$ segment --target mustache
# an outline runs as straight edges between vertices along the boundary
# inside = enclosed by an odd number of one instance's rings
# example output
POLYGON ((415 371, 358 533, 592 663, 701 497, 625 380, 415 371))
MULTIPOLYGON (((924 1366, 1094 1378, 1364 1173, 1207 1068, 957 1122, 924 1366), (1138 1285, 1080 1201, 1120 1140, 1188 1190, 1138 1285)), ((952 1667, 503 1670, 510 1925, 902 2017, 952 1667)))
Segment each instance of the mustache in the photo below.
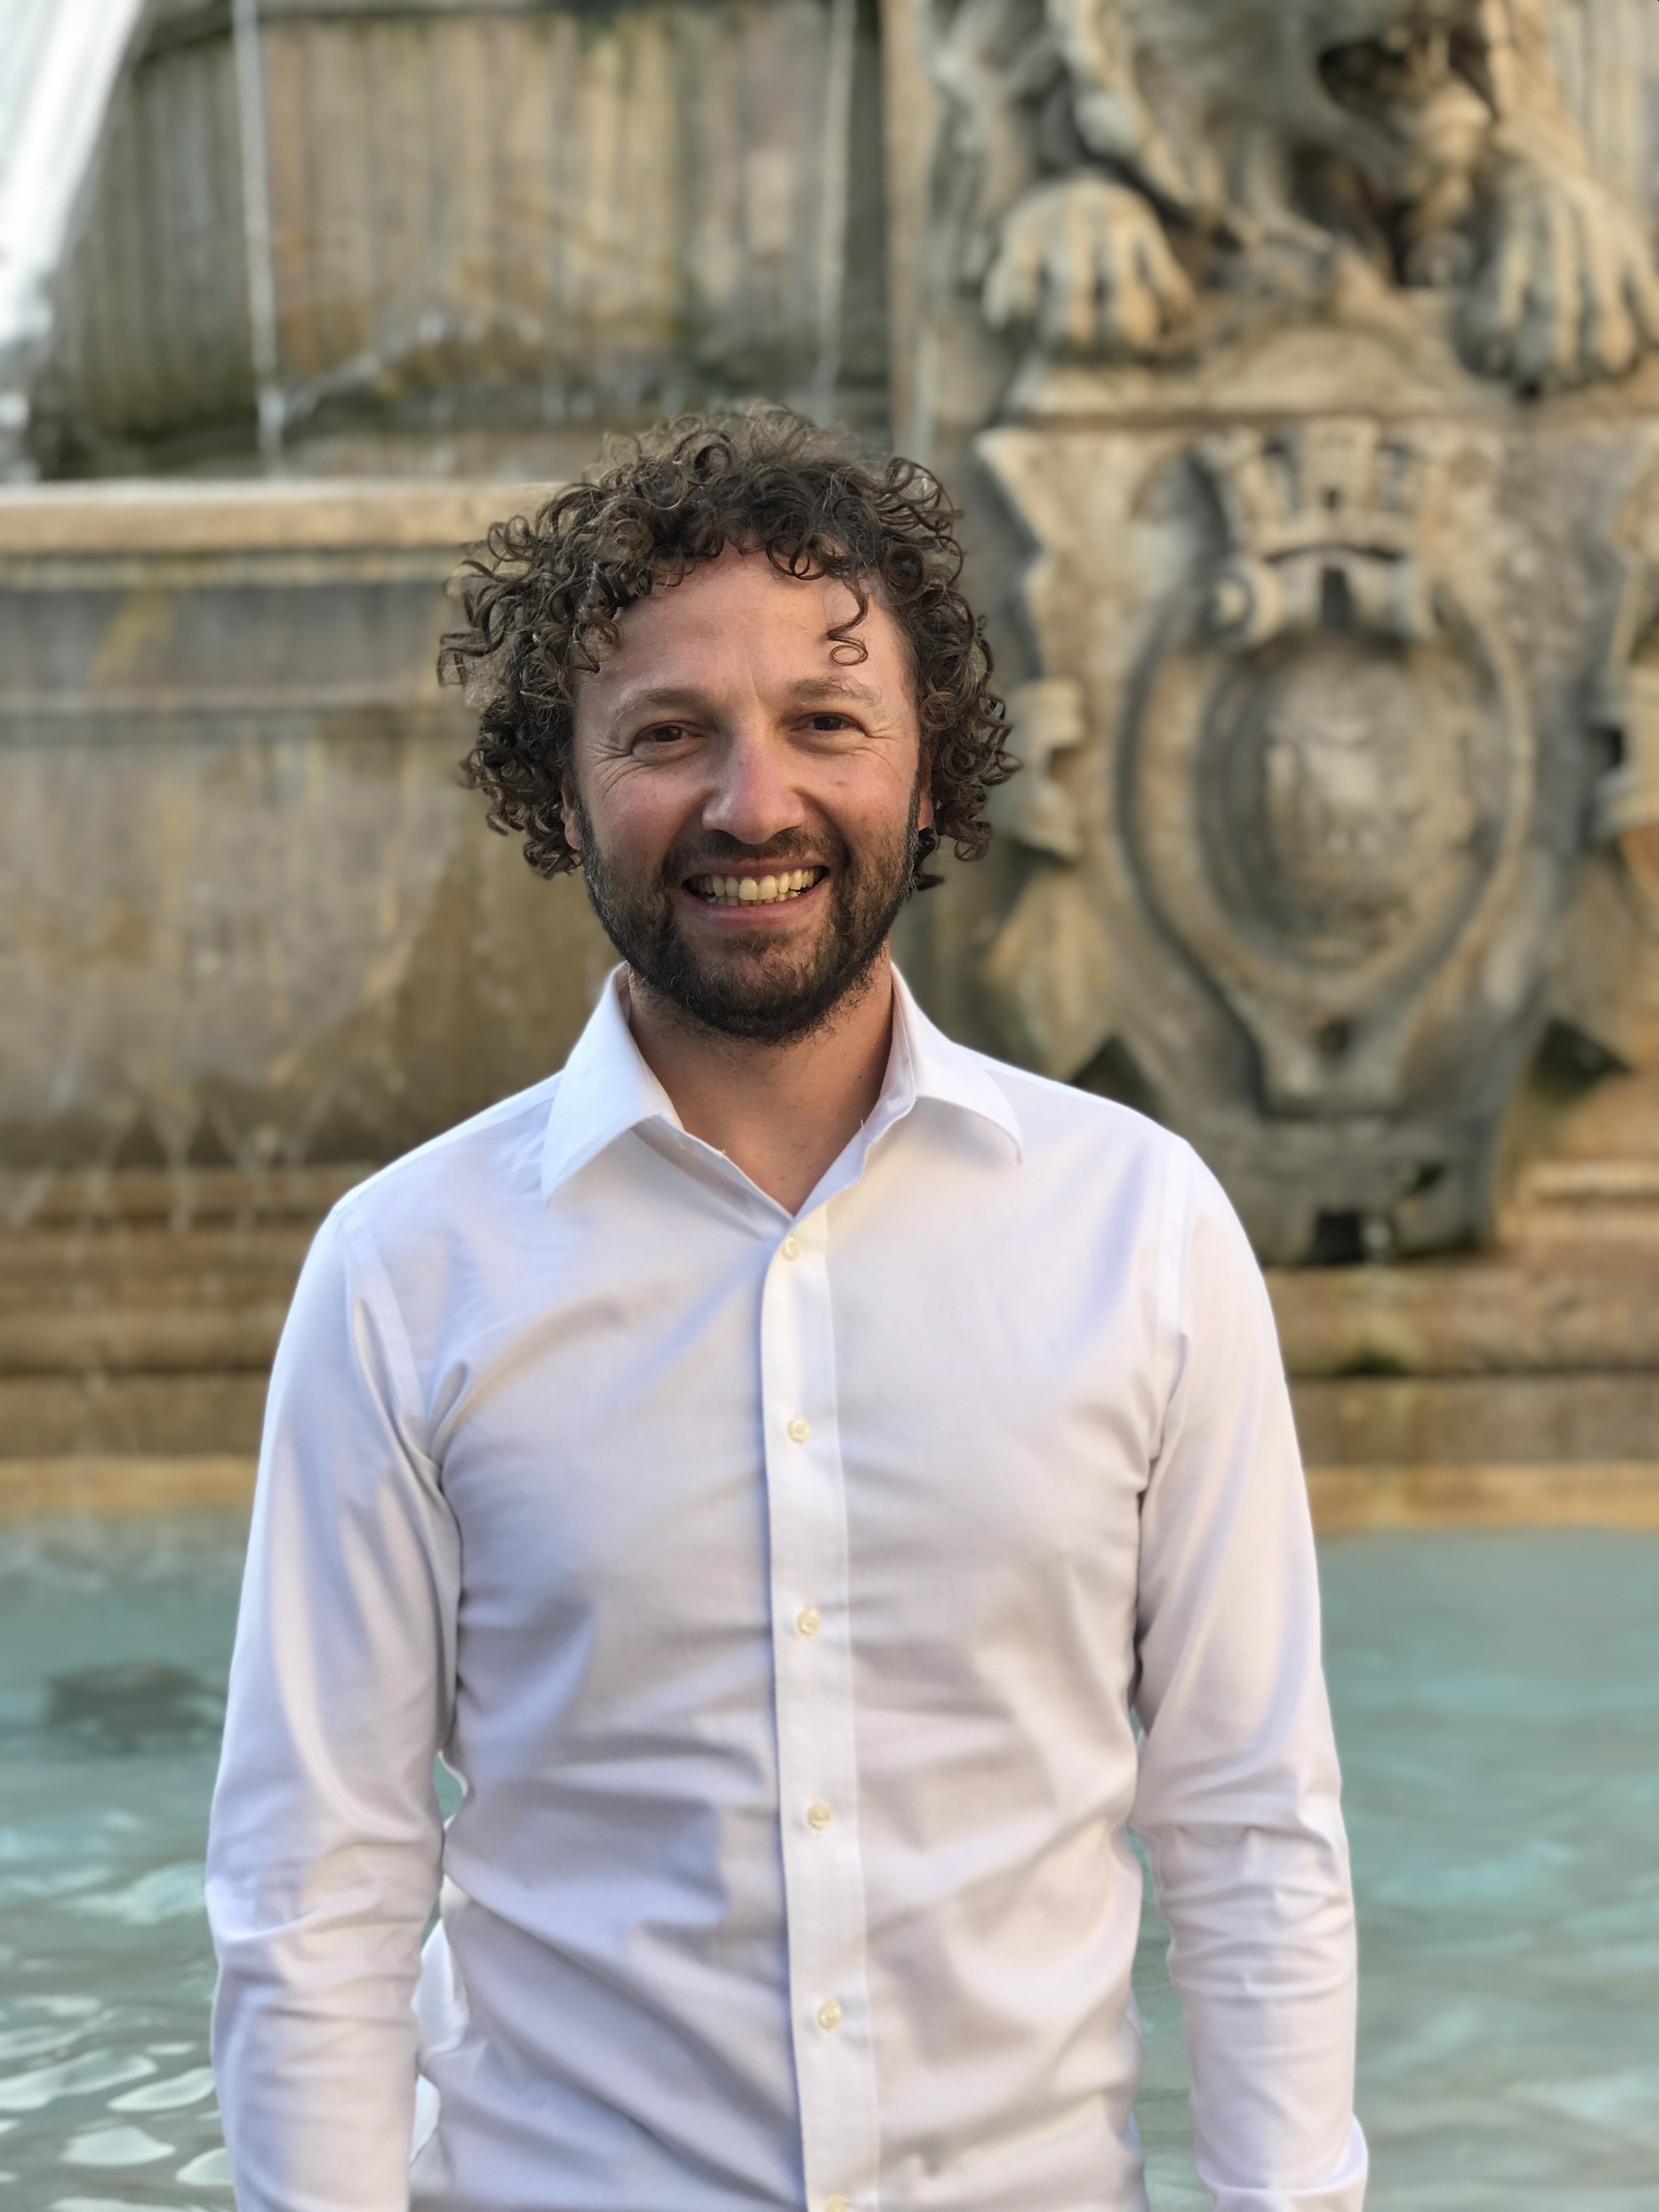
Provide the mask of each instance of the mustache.
POLYGON ((694 875, 716 872, 742 862, 752 865, 779 863, 836 868, 845 864, 849 850, 841 837, 811 837, 801 831, 787 831, 761 843, 750 843, 718 831, 672 851, 663 865, 664 879, 676 884, 694 875))

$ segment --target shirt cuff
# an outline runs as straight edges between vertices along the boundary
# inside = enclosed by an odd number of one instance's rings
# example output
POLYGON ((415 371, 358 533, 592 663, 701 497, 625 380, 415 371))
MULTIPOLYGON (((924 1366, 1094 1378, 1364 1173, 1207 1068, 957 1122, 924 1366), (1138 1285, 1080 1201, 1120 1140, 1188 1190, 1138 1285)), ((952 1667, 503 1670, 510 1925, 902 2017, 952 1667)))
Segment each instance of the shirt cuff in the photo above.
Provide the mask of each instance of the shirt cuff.
POLYGON ((1310 2186, 1239 2187, 1219 2182, 1200 2169, 1200 2177, 1215 2195, 1214 2212, 1362 2212, 1368 2171, 1368 2148, 1358 2120, 1352 2120, 1347 2148, 1338 2171, 1324 2181, 1310 2186))

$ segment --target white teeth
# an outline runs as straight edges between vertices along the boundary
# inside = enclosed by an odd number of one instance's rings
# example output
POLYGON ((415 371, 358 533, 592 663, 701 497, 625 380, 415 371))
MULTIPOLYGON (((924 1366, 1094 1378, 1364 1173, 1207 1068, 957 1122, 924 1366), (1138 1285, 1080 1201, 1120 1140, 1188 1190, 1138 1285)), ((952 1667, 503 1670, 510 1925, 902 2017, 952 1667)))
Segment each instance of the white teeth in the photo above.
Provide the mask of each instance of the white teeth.
POLYGON ((777 902, 791 898, 812 887, 817 878, 816 871, 809 868, 763 877, 708 876, 693 879, 692 888, 710 902, 726 904, 745 904, 777 902))

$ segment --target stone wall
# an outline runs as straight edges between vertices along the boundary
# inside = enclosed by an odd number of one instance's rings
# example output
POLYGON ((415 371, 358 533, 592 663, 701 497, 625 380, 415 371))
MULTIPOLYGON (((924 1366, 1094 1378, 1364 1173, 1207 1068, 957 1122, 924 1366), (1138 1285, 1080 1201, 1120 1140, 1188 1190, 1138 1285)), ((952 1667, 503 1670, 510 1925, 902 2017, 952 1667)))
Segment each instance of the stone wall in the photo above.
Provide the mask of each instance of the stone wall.
POLYGON ((610 960, 577 884, 540 882, 511 845, 484 830, 482 802, 459 787, 454 768, 469 739, 465 705, 434 680, 434 645, 448 615, 442 588, 465 544, 526 495, 498 486, 190 489, 115 486, 9 493, 0 500, 0 1165, 27 1174, 72 1166, 265 1165, 310 1159, 385 1158, 560 1065, 610 960))
MULTIPOLYGON (((883 424, 886 367, 878 54, 872 0, 713 0, 711 4, 542 5, 506 0, 261 0, 257 68, 267 153, 269 270, 275 312, 267 373, 291 444, 341 434, 402 433, 425 448, 410 467, 455 470, 457 430, 540 430, 585 453, 597 422, 630 423, 713 398, 787 397, 883 424)), ((238 89, 228 6, 157 0, 141 53, 115 103, 78 243, 58 278, 57 334, 36 394, 37 446, 49 473, 199 464, 251 448, 256 377, 248 266, 266 251, 246 225, 238 89)), ((337 446, 323 465, 353 465, 337 446)))
POLYGON ((1033 0, 890 0, 888 61, 932 83, 930 151, 892 199, 921 228, 895 255, 921 271, 897 419, 963 495, 1026 774, 998 796, 1003 850, 912 926, 921 987, 958 1031, 1053 1075, 1123 1096, 1185 1133, 1222 1176, 1264 1255, 1330 1261, 1440 1249, 1494 1233, 1511 1111, 1540 1046, 1636 1069, 1653 1063, 1659 987, 1659 716, 1650 667, 1659 658, 1659 280, 1654 272, 1656 21, 1617 0, 1265 4, 1265 0, 1104 0, 1058 13, 1033 0))

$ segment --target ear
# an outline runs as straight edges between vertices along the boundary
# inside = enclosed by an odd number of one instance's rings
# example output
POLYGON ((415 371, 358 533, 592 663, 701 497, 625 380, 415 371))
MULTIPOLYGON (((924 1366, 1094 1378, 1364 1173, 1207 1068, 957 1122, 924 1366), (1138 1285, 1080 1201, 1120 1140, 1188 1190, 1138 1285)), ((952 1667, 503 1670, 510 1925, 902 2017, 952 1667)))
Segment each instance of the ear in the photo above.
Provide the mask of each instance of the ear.
POLYGON ((932 787, 933 757, 930 750, 923 750, 919 774, 920 789, 917 814, 917 829, 929 829, 933 823, 935 812, 932 787))
POLYGON ((560 781, 562 819, 566 843, 571 853, 580 855, 581 848, 580 842, 580 820, 575 787, 569 773, 562 773, 560 781))

